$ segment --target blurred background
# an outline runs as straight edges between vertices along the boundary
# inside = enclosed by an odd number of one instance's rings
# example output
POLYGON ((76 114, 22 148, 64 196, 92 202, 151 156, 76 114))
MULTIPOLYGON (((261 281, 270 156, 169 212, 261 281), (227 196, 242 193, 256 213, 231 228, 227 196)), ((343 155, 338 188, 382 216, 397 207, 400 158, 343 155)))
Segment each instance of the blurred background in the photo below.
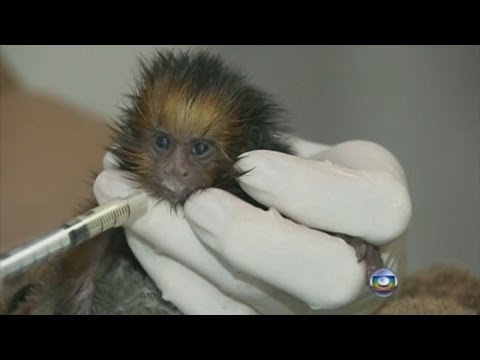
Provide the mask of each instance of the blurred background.
MULTIPOLYGON (((233 45, 211 46, 170 46, 164 45, 118 46, 18 46, 0 46, 1 57, 29 91, 44 94, 89 115, 89 119, 100 124, 116 117, 124 95, 130 91, 139 55, 148 55, 156 48, 209 48, 221 54, 248 75, 253 82, 276 96, 288 111, 297 135, 315 141, 329 144, 356 139, 370 140, 385 146, 398 158, 407 176, 413 204, 413 216, 408 235, 407 269, 410 273, 437 262, 450 261, 466 265, 480 276, 480 46, 245 46, 233 45)), ((12 141, 19 130, 7 132, 4 119, 6 112, 19 114, 23 107, 18 105, 2 110, 3 142, 12 141)), ((12 153, 3 145, 1 156, 12 155, 15 169, 23 163, 28 165, 28 160, 12 153)), ((1 206, 0 229, 6 228, 10 212, 4 200, 1 206)), ((86 147, 98 147, 104 138, 81 138, 81 130, 78 137, 86 147)), ((0 195, 3 200, 11 194, 8 183, 3 183, 0 195)), ((24 207, 16 211, 26 211, 29 199, 24 199, 24 207)), ((9 183, 15 183, 20 176, 12 175, 9 183)), ((0 182, 7 171, 3 167, 0 182)), ((19 201, 11 195, 14 205, 19 201)))

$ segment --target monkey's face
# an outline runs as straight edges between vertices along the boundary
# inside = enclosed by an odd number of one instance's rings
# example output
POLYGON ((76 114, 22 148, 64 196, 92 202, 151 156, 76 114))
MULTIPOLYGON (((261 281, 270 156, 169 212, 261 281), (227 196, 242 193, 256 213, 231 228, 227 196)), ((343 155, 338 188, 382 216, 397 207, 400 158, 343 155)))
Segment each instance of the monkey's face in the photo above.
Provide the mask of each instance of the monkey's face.
POLYGON ((120 160, 121 168, 129 172, 142 188, 161 200, 167 200, 175 207, 184 203, 193 192, 214 186, 235 193, 240 192, 236 178, 241 175, 239 170, 234 170, 234 163, 241 153, 260 148, 271 148, 276 143, 271 135, 279 129, 273 119, 279 111, 267 95, 246 83, 242 75, 228 68, 219 58, 200 53, 196 55, 166 53, 157 55, 153 63, 141 63, 141 76, 134 94, 130 96, 131 106, 126 108, 115 129, 117 138, 112 147, 112 151, 120 160))
POLYGON ((182 205, 193 192, 213 186, 215 182, 216 176, 219 172, 221 167, 225 165, 218 147, 214 141, 203 138, 199 138, 183 136, 175 136, 166 132, 157 132, 150 137, 150 173, 148 177, 151 179, 150 183, 146 184, 153 193, 163 200, 168 200, 173 206, 182 205))
POLYGON ((133 174, 135 180, 141 184, 142 188, 160 200, 167 200, 174 208, 183 205, 193 192, 215 186, 223 188, 237 176, 234 166, 234 162, 243 149, 244 140, 241 132, 237 128, 242 124, 225 111, 221 102, 215 102, 204 95, 193 98, 182 92, 178 93, 170 89, 168 92, 159 94, 152 99, 146 95, 136 109, 137 113, 117 129, 117 138, 113 147, 115 153, 122 163, 122 168, 133 174))

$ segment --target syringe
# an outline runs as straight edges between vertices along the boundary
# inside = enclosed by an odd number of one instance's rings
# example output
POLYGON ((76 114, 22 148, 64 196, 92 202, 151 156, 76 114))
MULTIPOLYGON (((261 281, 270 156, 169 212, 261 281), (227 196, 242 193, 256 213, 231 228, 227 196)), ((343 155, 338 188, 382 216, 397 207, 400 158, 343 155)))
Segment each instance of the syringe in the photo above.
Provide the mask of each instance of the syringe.
POLYGON ((147 207, 147 196, 143 191, 139 191, 125 198, 114 200, 106 204, 97 207, 69 221, 58 229, 38 239, 0 255, 0 281, 14 276, 26 271, 33 266, 42 263, 57 254, 66 251, 103 232, 114 227, 120 227, 129 219, 145 211, 147 207))

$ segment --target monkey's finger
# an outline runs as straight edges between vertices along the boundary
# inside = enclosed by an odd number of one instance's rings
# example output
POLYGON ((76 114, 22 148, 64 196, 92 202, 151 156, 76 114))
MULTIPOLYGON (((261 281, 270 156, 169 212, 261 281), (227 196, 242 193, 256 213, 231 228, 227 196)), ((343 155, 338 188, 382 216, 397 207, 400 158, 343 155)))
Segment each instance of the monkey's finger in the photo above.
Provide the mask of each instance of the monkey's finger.
POLYGON ((117 198, 126 197, 132 194, 136 191, 136 183, 128 178, 127 172, 115 169, 109 169, 101 172, 94 181, 93 191, 96 198, 100 205, 117 198))
POLYGON ((311 160, 271 151, 260 150, 247 153, 237 162, 237 166, 243 171, 252 170, 239 178, 239 183, 243 190, 262 204, 278 209, 284 215, 306 226, 332 232, 347 234, 354 237, 359 237, 375 245, 383 245, 399 237, 405 230, 410 220, 411 206, 407 187, 397 178, 387 171, 355 170, 325 161, 311 160))
POLYGON ((339 238, 297 224, 280 216, 276 210, 264 211, 251 205, 224 191, 217 189, 211 189, 191 197, 184 207, 185 215, 191 227, 200 239, 236 270, 259 279, 300 299, 314 309, 333 309, 353 302, 363 289, 365 280, 365 265, 358 262, 354 249, 339 238))
POLYGON ((163 299, 172 303, 183 313, 187 315, 253 315, 258 314, 255 310, 250 307, 227 296, 205 279, 177 262, 165 256, 158 255, 150 248, 143 243, 132 236, 129 236, 128 242, 135 255, 151 278, 162 292, 163 299))

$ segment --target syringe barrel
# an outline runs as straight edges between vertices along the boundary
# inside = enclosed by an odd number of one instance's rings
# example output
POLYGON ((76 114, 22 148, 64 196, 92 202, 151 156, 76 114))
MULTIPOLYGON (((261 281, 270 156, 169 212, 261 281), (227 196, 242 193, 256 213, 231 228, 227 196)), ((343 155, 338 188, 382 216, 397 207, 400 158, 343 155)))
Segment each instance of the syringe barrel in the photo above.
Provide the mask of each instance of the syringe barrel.
POLYGON ((0 256, 0 279, 12 277, 34 266, 47 260, 52 255, 68 250, 71 246, 71 242, 67 230, 60 229, 38 239, 33 242, 15 249, 0 256))
POLYGON ((27 270, 33 266, 43 262, 54 255, 68 250, 112 228, 121 226, 135 214, 141 213, 146 208, 147 200, 146 194, 142 192, 138 192, 126 198, 115 200, 106 204, 93 209, 75 218, 68 222, 59 229, 30 243, 17 248, 0 256, 0 280, 4 278, 12 277, 27 270))

